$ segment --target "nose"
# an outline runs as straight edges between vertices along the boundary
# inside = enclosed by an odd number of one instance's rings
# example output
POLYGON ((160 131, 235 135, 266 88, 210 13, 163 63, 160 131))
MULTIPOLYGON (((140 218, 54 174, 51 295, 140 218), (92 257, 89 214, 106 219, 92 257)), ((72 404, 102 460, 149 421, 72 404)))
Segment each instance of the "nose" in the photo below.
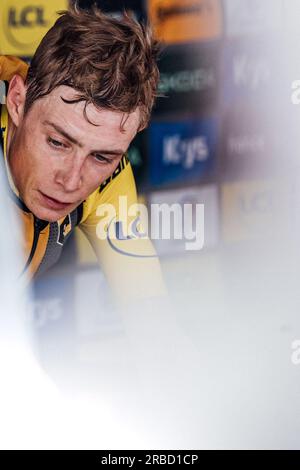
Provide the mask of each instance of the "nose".
POLYGON ((82 178, 82 168, 85 161, 75 156, 72 156, 67 163, 67 161, 63 161, 62 167, 56 174, 55 182, 62 186, 65 192, 74 192, 80 189, 83 183, 82 178))

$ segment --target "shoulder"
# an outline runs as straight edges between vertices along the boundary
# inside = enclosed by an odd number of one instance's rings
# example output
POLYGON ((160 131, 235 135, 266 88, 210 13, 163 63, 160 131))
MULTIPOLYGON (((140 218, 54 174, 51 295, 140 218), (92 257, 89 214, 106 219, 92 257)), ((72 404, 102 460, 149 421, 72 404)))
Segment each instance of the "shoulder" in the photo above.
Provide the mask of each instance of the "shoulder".
POLYGON ((9 81, 13 76, 13 75, 17 74, 21 75, 24 80, 26 78, 29 66, 23 61, 17 57, 5 55, 0 55, 0 80, 9 81))

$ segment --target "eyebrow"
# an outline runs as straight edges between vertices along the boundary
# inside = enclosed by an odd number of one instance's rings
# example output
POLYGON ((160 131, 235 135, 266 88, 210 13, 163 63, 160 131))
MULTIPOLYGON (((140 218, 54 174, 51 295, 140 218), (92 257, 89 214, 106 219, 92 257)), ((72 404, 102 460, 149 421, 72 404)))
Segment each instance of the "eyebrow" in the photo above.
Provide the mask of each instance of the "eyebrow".
MULTIPOLYGON (((47 125, 53 127, 54 129, 68 140, 74 144, 79 146, 81 149, 83 146, 83 144, 70 135, 63 129, 59 126, 47 120, 45 120, 42 124, 47 125)), ((109 150, 94 150, 90 153, 102 153, 100 154, 119 156, 125 154, 126 150, 119 149, 115 149, 111 150, 107 149, 109 150)))

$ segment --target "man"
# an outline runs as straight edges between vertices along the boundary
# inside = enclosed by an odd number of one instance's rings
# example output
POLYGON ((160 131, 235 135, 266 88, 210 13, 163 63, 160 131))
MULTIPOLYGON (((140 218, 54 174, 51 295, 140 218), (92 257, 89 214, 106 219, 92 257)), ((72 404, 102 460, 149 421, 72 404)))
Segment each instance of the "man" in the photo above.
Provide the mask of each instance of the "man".
POLYGON ((149 239, 140 234, 138 219, 131 217, 132 233, 124 232, 122 223, 128 223, 119 207, 119 202, 125 198, 128 208, 136 203, 136 189, 130 164, 125 154, 136 133, 146 127, 154 101, 159 76, 156 61, 157 46, 147 29, 128 16, 121 20, 107 16, 97 9, 89 12, 75 8, 63 13, 41 41, 29 67, 17 58, 0 55, 0 79, 6 82, 6 104, 1 107, 2 144, 11 195, 18 209, 24 228, 23 242, 26 259, 23 271, 30 277, 38 276, 58 260, 65 242, 76 226, 80 227, 89 240, 114 293, 122 300, 133 299, 163 292, 163 284, 158 259, 149 239), (105 215, 106 219, 105 236, 100 236, 97 227, 105 215), (115 213, 109 218, 100 208, 113 206, 115 213))

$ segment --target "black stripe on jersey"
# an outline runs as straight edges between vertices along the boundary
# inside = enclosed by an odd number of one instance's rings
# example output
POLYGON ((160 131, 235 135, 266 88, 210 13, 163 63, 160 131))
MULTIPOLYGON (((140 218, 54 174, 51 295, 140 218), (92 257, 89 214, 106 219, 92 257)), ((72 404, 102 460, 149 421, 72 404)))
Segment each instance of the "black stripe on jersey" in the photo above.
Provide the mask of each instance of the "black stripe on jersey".
POLYGON ((3 80, 5 85, 6 96, 7 96, 9 87, 9 82, 5 80, 3 80))
MULTIPOLYGON (((2 127, 2 123, 1 122, 0 131, 0 145, 4 156, 4 135, 5 127, 2 127)), ((2 105, 0 102, 0 117, 2 113, 2 105)))
POLYGON ((124 154, 121 159, 119 164, 110 177, 105 180, 100 186, 99 189, 99 193, 101 193, 108 184, 123 171, 129 162, 128 158, 126 154, 124 154))
POLYGON ((81 203, 77 208, 77 218, 75 224, 76 226, 79 225, 82 219, 83 215, 83 203, 81 203))

